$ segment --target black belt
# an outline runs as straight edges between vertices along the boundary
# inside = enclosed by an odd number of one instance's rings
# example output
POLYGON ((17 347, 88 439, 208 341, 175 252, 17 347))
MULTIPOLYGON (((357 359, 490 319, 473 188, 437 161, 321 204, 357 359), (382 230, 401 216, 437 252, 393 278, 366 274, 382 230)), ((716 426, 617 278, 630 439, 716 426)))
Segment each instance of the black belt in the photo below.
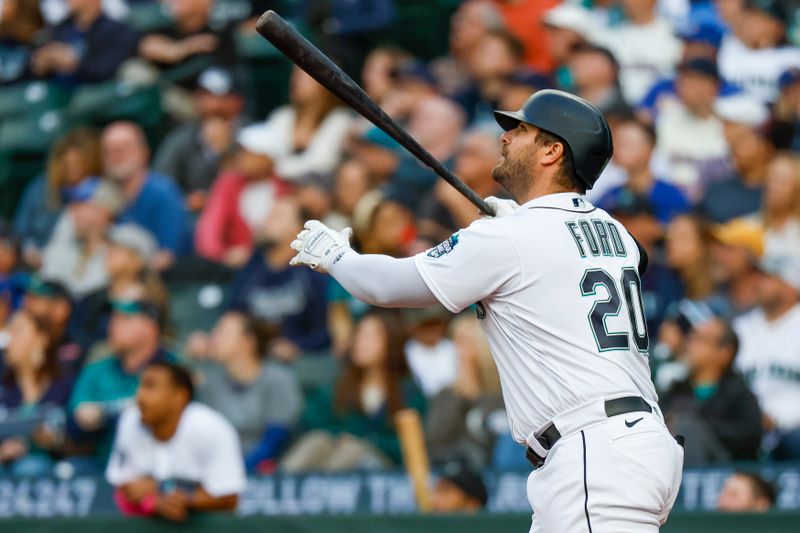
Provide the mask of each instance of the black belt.
MULTIPOLYGON (((611 417, 632 412, 652 412, 652 406, 645 400, 641 397, 635 397, 624 397, 605 401, 605 412, 607 417, 611 417)), ((556 443, 561 438, 561 434, 555 424, 551 424, 537 439, 544 449, 549 451, 556 443)), ((536 469, 544 463, 544 458, 539 456, 532 448, 527 447, 526 452, 526 457, 536 469)))

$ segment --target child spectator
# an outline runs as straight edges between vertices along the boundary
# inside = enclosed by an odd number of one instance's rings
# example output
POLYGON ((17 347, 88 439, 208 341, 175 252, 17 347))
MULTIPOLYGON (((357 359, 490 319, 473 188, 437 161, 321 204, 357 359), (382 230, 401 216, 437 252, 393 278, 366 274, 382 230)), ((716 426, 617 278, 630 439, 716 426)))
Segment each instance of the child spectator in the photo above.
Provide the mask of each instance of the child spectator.
POLYGON ((734 473, 726 479, 718 497, 717 510, 724 512, 759 513, 767 512, 775 505, 777 496, 775 487, 756 473, 739 471, 734 473))

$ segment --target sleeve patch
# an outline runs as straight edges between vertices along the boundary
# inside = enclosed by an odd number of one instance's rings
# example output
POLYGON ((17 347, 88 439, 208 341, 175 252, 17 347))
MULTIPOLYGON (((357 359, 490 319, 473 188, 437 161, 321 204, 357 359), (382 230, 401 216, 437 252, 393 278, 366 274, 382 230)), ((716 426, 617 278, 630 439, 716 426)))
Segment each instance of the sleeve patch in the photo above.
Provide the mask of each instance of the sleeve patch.
POLYGON ((451 252, 458 243, 459 241, 459 235, 457 231, 447 239, 435 247, 429 250, 426 255, 433 258, 437 258, 442 256, 451 252))

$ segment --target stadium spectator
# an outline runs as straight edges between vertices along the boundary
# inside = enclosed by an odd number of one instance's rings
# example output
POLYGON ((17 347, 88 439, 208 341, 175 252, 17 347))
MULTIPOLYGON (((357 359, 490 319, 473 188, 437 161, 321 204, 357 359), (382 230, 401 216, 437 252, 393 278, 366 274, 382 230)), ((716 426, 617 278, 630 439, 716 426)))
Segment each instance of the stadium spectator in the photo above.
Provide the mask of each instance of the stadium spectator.
POLYGON ((138 38, 136 32, 125 24, 111 19, 104 14, 102 8, 102 0, 68 0, 69 14, 68 18, 52 28, 49 41, 35 51, 31 60, 31 67, 36 77, 50 77, 67 86, 78 84, 102 82, 113 78, 122 63, 135 55, 138 38))
POLYGON ((682 48, 682 43, 675 35, 670 23, 657 12, 657 0, 623 0, 622 5, 627 20, 620 25, 598 33, 595 37, 598 43, 608 48, 615 55, 620 67, 620 80, 624 96, 629 105, 637 105, 652 85, 661 78, 665 77, 680 60, 682 48))
POLYGON ((67 403, 74 378, 63 374, 60 368, 56 347, 50 336, 48 324, 25 311, 19 311, 13 316, 8 329, 10 340, 4 354, 5 367, 0 385, 0 407, 34 423, 31 433, 0 439, 0 472, 5 468, 7 473, 16 476, 47 476, 54 461, 48 451, 57 447, 63 434, 59 434, 59 428, 43 423, 48 417, 52 420, 54 414, 63 420, 63 409, 67 403))
MULTIPOLYGON (((454 102, 442 98, 436 97, 424 100, 414 109, 408 127, 409 132, 418 142, 447 167, 452 167, 458 146, 460 135, 465 123, 462 111, 454 102)), ((436 175, 429 169, 420 165, 414 156, 404 150, 399 153, 399 161, 390 178, 386 188, 387 194, 413 212, 418 210, 421 202, 433 189, 437 181, 436 175)))
MULTIPOLYGON (((485 468, 489 463, 495 435, 490 429, 489 419, 498 414, 506 418, 500 394, 499 376, 477 319, 471 316, 459 316, 452 322, 450 330, 454 347, 457 353, 456 372, 453 383, 429 399, 425 423, 425 433, 432 464, 447 463, 457 457, 476 468, 485 468), (473 423, 466 423, 469 417, 473 423)), ((512 444, 513 451, 518 453, 518 447, 512 444)))
POLYGON ((302 397, 296 377, 285 367, 278 363, 265 359, 268 351, 269 330, 249 316, 236 312, 228 312, 219 319, 211 335, 210 345, 211 359, 215 364, 202 367, 202 377, 198 389, 198 400, 220 413, 231 423, 238 433, 248 472, 274 468, 276 459, 288 443, 296 427, 302 408, 302 397))
POLYGON ((739 471, 734 473, 726 479, 717 500, 717 510, 725 512, 761 513, 769 511, 776 503, 777 496, 775 487, 756 473, 739 471))
POLYGON ((786 29, 788 18, 785 4, 778 0, 745 0, 730 22, 731 31, 723 38, 718 57, 720 72, 723 78, 742 87, 750 94, 766 103, 773 103, 778 95, 778 79, 787 68, 800 66, 800 50, 796 47, 786 45, 786 29))
POLYGON ((764 236, 766 253, 771 254, 786 253, 800 258, 800 159, 796 154, 785 152, 777 155, 773 158, 768 167, 764 187, 763 204, 760 216, 765 232, 764 236))
POLYGON ((361 162, 355 159, 347 159, 338 167, 334 177, 334 186, 331 194, 333 203, 333 211, 329 214, 327 223, 331 228, 342 229, 352 224, 352 218, 355 208, 359 201, 370 189, 372 185, 367 167, 361 162))
MULTIPOLYGON (((0 222, 0 289, 7 301, 9 312, 16 309, 20 306, 28 281, 26 273, 21 270, 21 253, 19 241, 13 231, 7 224, 0 222)), ((0 325, 4 324, 6 320, 0 319, 0 325)))
POLYGON ((400 160, 400 147, 398 143, 377 127, 370 127, 356 137, 350 140, 347 147, 347 152, 351 159, 358 161, 366 168, 368 178, 372 183, 383 184, 387 182, 397 168, 400 160))
POLYGON ((37 269, 41 266, 41 251, 47 243, 60 216, 65 202, 74 188, 89 177, 101 175, 102 171, 99 138, 93 130, 78 127, 60 138, 51 148, 46 173, 33 179, 25 190, 15 214, 13 224, 14 231, 22 243, 25 262, 32 268, 37 269))
POLYGON ((668 225, 665 238, 666 259, 668 266, 676 272, 682 283, 685 297, 692 300, 699 301, 705 300, 711 295, 714 288, 712 276, 710 246, 712 238, 709 224, 700 217, 690 214, 685 214, 675 217, 668 225))
POLYGON ((326 299, 327 276, 307 269, 289 268, 289 261, 295 252, 289 246, 306 221, 294 199, 287 197, 276 201, 259 237, 259 245, 245 266, 238 272, 231 288, 230 309, 240 311, 279 328, 279 336, 271 342, 270 354, 281 360, 292 360, 304 353, 321 351, 328 348, 330 340, 326 324, 326 299))
POLYGON ((485 508, 488 501, 488 491, 479 473, 461 465, 453 464, 446 467, 442 475, 436 483, 432 492, 431 503, 432 511, 436 513, 474 513, 485 508))
POLYGON ((443 389, 451 386, 455 380, 458 369, 458 355, 454 343, 446 336, 451 314, 440 305, 425 309, 408 309, 404 314, 404 321, 408 327, 409 337, 404 346, 406 360, 412 376, 427 399, 439 393, 443 389))
MULTIPOLYGON (((466 132, 463 136, 454 163, 454 173, 481 197, 502 195, 500 188, 492 178, 491 173, 500 156, 500 145, 495 131, 488 129, 473 129, 466 132)), ((438 181, 435 186, 432 194, 423 199, 419 209, 419 233, 435 243, 441 242, 459 228, 465 227, 478 218, 478 210, 450 185, 443 181, 438 181)))
POLYGON ((518 69, 505 78, 503 88, 499 96, 498 105, 498 109, 521 109, 527 99, 535 92, 542 89, 546 89, 554 87, 555 83, 551 77, 547 75, 543 75, 527 69, 518 69))
POLYGON ((619 77, 619 64, 615 58, 608 49, 593 45, 584 45, 573 51, 567 63, 570 79, 569 90, 593 104, 604 113, 608 113, 625 116, 631 114, 628 104, 625 102, 621 89, 619 77))
POLYGON ((494 30, 486 33, 467 59, 468 68, 473 82, 471 87, 454 98, 465 111, 468 122, 489 120, 491 116, 492 102, 496 102, 502 93, 505 79, 514 72, 522 67, 522 59, 524 51, 521 42, 514 36, 505 30, 494 30))
POLYGON ((719 292, 727 304, 726 316, 733 318, 751 310, 757 305, 757 287, 759 276, 756 266, 765 249, 764 234, 759 225, 747 219, 735 219, 725 224, 716 226, 712 230, 714 241, 711 250, 713 265, 713 276, 719 292))
POLYGON ((286 183, 275 175, 275 164, 290 148, 275 127, 255 124, 241 130, 236 137, 238 148, 231 169, 222 173, 214 183, 196 227, 195 248, 198 254, 208 259, 222 263, 231 268, 241 268, 252 254, 254 237, 270 215, 277 199, 289 192, 286 183))
POLYGON ((351 349, 346 358, 344 367, 334 385, 317 387, 308 394, 301 422, 309 431, 283 456, 280 469, 287 472, 314 471, 343 471, 355 469, 377 469, 399 464, 401 459, 401 450, 393 419, 399 409, 408 407, 421 411, 424 407, 424 397, 410 379, 403 351, 404 332, 397 315, 384 311, 373 311, 363 316, 356 329, 351 349))
POLYGON ((591 37, 594 30, 590 12, 582 7, 567 3, 562 3, 546 12, 543 17, 543 22, 545 33, 549 42, 549 47, 553 62, 553 70, 560 86, 566 87, 568 74, 566 66, 574 51, 588 44, 587 39, 591 37))
POLYGON ((684 461, 687 466, 698 466, 720 462, 755 460, 761 441, 761 414, 756 400, 741 375, 732 368, 739 343, 730 324, 717 317, 695 325, 689 336, 686 352, 683 357, 688 367, 689 377, 673 385, 660 399, 661 407, 668 425, 673 432, 686 437, 684 461))
POLYGON ((185 196, 187 208, 192 212, 199 212, 204 207, 208 193, 234 143, 236 133, 241 127, 244 97, 231 71, 212 66, 199 75, 197 87, 193 94, 193 104, 199 118, 180 125, 168 134, 160 144, 153 163, 154 170, 164 175, 173 177, 185 196))
POLYGON ((439 92, 444 96, 454 98, 468 90, 472 82, 467 63, 484 36, 489 32, 503 29, 504 25, 503 19, 493 2, 486 0, 473 0, 460 3, 450 20, 449 46, 447 54, 432 61, 428 68, 436 81, 439 92))
POLYGON ((102 151, 104 175, 120 187, 126 205, 116 221, 121 223, 132 222, 148 230, 157 239, 159 250, 154 259, 153 266, 159 270, 163 270, 172 264, 177 256, 181 254, 188 243, 187 238, 188 223, 184 209, 184 202, 179 190, 172 179, 153 172, 148 168, 149 150, 142 129, 136 124, 129 122, 115 122, 105 128, 102 135, 102 151))
POLYGON ((372 99, 378 103, 392 116, 392 110, 387 108, 387 101, 396 94, 397 81, 395 73, 401 64, 411 60, 411 56, 407 53, 398 48, 388 47, 377 47, 370 52, 365 59, 361 74, 362 86, 365 91, 372 99))
MULTIPOLYGON (((232 29, 226 25, 216 25, 212 19, 212 10, 215 0, 171 0, 169 3, 171 23, 168 27, 155 30, 143 36, 139 42, 138 51, 139 56, 161 70, 173 69, 177 71, 182 67, 211 64, 232 66, 235 61, 235 50, 232 29)), ((196 84, 196 70, 189 68, 193 73, 179 80, 181 88, 194 89, 196 84)))
POLYGON ((343 141, 352 120, 349 111, 341 108, 338 99, 329 92, 301 69, 294 67, 289 84, 289 104, 281 107, 272 112, 267 120, 267 125, 275 130, 279 138, 288 142, 289 148, 277 162, 276 169, 278 175, 290 182, 312 172, 329 175, 338 165, 341 155, 343 141))
POLYGON ((735 95, 716 101, 715 110, 724 123, 724 135, 730 151, 733 170, 730 175, 719 181, 710 184, 698 206, 701 212, 715 222, 725 222, 731 219, 756 213, 762 205, 762 189, 768 164, 774 154, 774 147, 765 134, 764 128, 769 116, 767 108, 747 95, 735 95))
POLYGON ((105 338, 112 312, 112 301, 144 297, 163 309, 168 306, 166 290, 160 278, 150 266, 157 251, 157 244, 149 232, 134 224, 123 224, 112 227, 108 235, 108 242, 105 258, 104 267, 109 279, 107 284, 86 296, 76 307, 71 328, 83 350, 87 352, 97 343, 105 338))
POLYGON ((235 511, 239 497, 247 486, 238 438, 234 429, 221 415, 209 408, 193 401, 194 387, 189 372, 180 366, 162 361, 148 364, 136 392, 136 404, 125 409, 121 416, 112 454, 106 472, 106 480, 115 487, 115 501, 124 514, 151 515, 155 514, 172 521, 185 521, 192 512, 235 511))
POLYGON ((693 58, 680 64, 674 82, 675 97, 662 97, 654 123, 657 131, 657 163, 671 183, 681 188, 695 204, 699 200, 708 184, 723 178, 727 172, 728 145, 724 136, 722 122, 714 113, 714 104, 720 89, 720 80, 716 65, 709 59, 693 58))
POLYGON ((6 0, 0 7, 0 63, 0 86, 9 85, 28 80, 32 78, 31 61, 33 46, 38 33, 44 28, 44 21, 40 12, 38 0, 6 0))
POLYGON ((644 308, 648 331, 652 337, 657 335, 668 308, 682 297, 683 289, 680 278, 666 265, 662 243, 665 231, 663 226, 657 219, 655 206, 646 198, 635 196, 624 196, 611 207, 610 213, 638 240, 645 250, 649 259, 648 268, 641 277, 644 308))
POLYGON ((597 202, 598 206, 608 211, 613 211, 614 205, 620 202, 623 196, 640 196, 648 199, 655 209, 657 217, 662 224, 667 224, 675 216, 689 210, 689 204, 682 192, 672 185, 654 176, 649 167, 656 141, 656 134, 652 127, 634 119, 628 119, 617 124, 614 130, 615 146, 614 158, 617 165, 625 172, 627 179, 624 185, 612 188, 597 202))
POLYGON ((70 204, 55 227, 51 238, 43 252, 43 265, 40 272, 43 277, 63 283, 75 301, 79 301, 87 295, 105 285, 108 280, 105 267, 106 235, 115 216, 122 206, 123 201, 119 190, 112 184, 95 177, 83 182, 73 190, 69 200, 70 204))
POLYGON ((558 4, 560 0, 493 0, 502 15, 507 28, 522 43, 524 52, 523 59, 526 65, 540 71, 552 70, 553 62, 550 50, 550 42, 544 32, 543 20, 546 16, 546 12, 558 4))
POLYGON ((413 215, 404 205, 378 191, 373 191, 363 196, 356 209, 353 219, 354 238, 362 252, 388 255, 394 257, 401 257, 406 256, 414 243, 415 231, 413 215))
POLYGON ((758 399, 763 412, 765 429, 773 433, 774 448, 771 454, 778 460, 795 460, 800 458, 800 412, 796 407, 800 401, 800 383, 796 378, 800 373, 800 346, 796 341, 796 333, 800 324, 800 259, 786 255, 765 255, 760 264, 762 274, 757 286, 759 307, 737 319, 734 324, 741 346, 737 359, 737 364, 758 399))
POLYGON ((32 276, 27 285, 22 308, 47 325, 52 339, 56 347, 59 363, 66 373, 74 373, 81 367, 84 354, 73 333, 69 327, 73 310, 73 302, 65 286, 58 281, 42 279, 38 276, 32 276))
POLYGON ((153 361, 169 361, 175 357, 162 346, 163 317, 154 303, 144 300, 132 301, 113 301, 113 311, 108 330, 108 344, 112 353, 103 359, 85 366, 79 374, 69 402, 69 408, 78 430, 76 438, 94 449, 96 459, 103 460, 107 455, 113 432, 119 415, 133 399, 144 368, 153 361))
POLYGON ((774 111, 777 127, 782 127, 786 129, 788 138, 785 146, 781 146, 781 148, 790 149, 795 152, 800 151, 800 67, 793 67, 784 72, 779 79, 780 94, 778 99, 775 104, 774 111))

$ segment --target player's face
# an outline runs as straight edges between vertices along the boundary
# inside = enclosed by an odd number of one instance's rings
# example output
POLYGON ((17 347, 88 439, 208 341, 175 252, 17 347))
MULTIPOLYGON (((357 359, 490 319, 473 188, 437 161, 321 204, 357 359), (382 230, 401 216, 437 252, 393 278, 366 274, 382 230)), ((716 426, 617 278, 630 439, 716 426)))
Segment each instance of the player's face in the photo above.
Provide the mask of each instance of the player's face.
POLYGON ((501 137, 502 148, 499 162, 492 171, 492 178, 507 190, 513 198, 519 199, 524 197, 532 182, 538 153, 542 148, 536 141, 538 128, 521 122, 517 127, 504 133, 501 137))
POLYGON ((146 369, 142 375, 136 396, 136 402, 141 414, 142 423, 146 426, 151 427, 158 424, 162 420, 174 409, 176 388, 172 383, 169 374, 162 368, 155 367, 146 369))

